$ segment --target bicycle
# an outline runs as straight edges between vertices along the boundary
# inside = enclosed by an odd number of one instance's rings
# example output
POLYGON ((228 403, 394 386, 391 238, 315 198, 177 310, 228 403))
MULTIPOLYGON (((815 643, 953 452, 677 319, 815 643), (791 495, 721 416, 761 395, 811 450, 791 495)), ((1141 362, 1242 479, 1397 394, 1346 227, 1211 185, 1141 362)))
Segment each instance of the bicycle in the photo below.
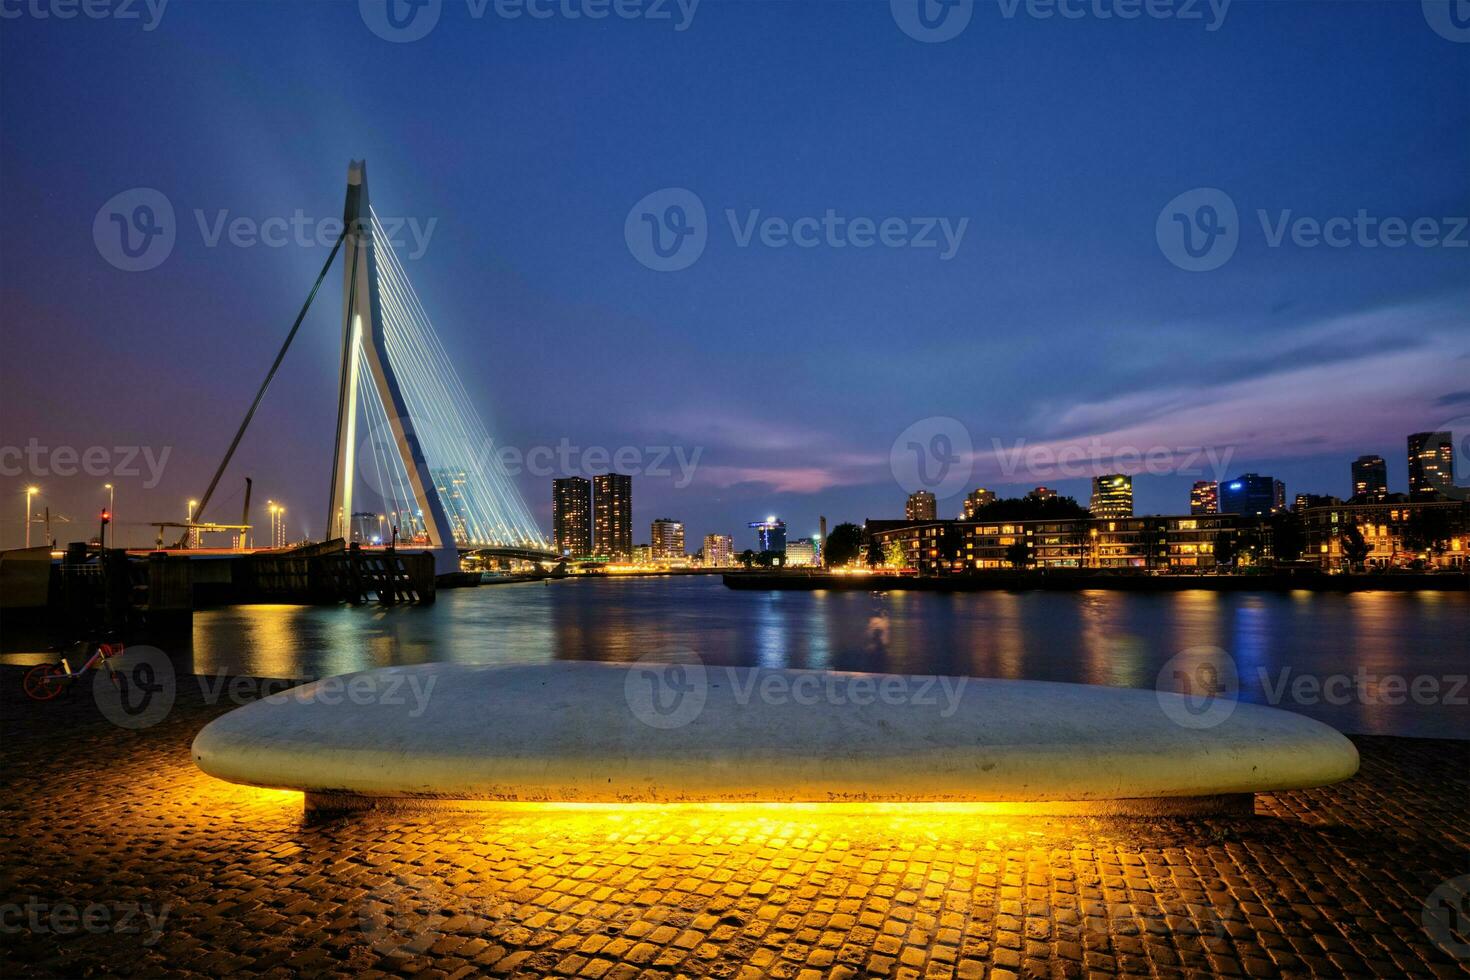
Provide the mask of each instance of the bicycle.
MULTIPOLYGON (((23 686, 26 696, 34 701, 50 701, 65 693, 76 680, 90 671, 106 667, 115 686, 120 686, 119 675, 112 662, 125 653, 125 646, 122 642, 90 641, 91 654, 80 669, 73 671, 66 656, 56 663, 45 663, 34 666, 24 674, 23 686)), ((82 646, 86 641, 79 641, 74 646, 82 646)))

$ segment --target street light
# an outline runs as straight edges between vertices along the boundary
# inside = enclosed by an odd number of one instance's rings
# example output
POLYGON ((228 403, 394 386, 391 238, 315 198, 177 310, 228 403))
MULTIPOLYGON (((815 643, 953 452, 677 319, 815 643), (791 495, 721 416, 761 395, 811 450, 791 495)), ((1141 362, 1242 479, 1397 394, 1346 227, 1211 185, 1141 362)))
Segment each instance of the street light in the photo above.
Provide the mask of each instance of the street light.
POLYGON ((33 496, 39 492, 39 488, 35 486, 28 486, 25 490, 25 547, 29 548, 31 544, 32 502, 33 496))
POLYGON ((276 547, 276 516, 278 508, 274 501, 268 500, 268 511, 270 518, 270 548, 276 547))
MULTIPOLYGON (((109 500, 108 511, 111 516, 111 520, 115 522, 114 495, 115 497, 114 485, 110 483, 106 483, 103 488, 109 491, 109 500)), ((112 543, 115 547, 115 523, 111 535, 112 543)), ((104 546, 107 543, 103 542, 104 546)))

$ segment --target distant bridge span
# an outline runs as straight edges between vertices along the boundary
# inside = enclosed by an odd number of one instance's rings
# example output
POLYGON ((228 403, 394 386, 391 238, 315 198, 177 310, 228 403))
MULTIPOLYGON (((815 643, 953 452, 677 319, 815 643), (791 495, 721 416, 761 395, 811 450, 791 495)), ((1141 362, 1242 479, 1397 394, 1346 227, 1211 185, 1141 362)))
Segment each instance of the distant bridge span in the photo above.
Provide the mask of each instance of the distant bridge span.
POLYGON ((471 547, 461 550, 461 554, 481 556, 491 558, 504 558, 534 562, 555 563, 569 560, 553 551, 513 546, 487 546, 483 547, 471 547))

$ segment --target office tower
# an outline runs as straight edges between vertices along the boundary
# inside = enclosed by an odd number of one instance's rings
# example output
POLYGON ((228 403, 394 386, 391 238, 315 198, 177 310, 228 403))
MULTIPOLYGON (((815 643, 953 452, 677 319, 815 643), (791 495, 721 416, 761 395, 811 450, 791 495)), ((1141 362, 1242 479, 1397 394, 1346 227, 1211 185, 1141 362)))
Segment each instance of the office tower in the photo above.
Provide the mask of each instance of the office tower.
POLYGON ((1407 439, 1410 500, 1434 500, 1443 498, 1452 485, 1454 471, 1452 434, 1446 431, 1412 433, 1407 439))
POLYGON ((553 529, 555 548, 563 556, 580 559, 592 555, 592 489, 590 481, 580 477, 553 479, 553 529))
POLYGON ((685 557, 684 525, 680 522, 667 518, 658 518, 651 523, 651 547, 653 559, 680 559, 685 557))
POLYGON ((1027 498, 1040 501, 1053 500, 1057 499, 1057 493, 1055 490, 1045 486, 1038 486, 1027 494, 1027 498))
POLYGON ((800 538, 789 541, 786 546, 786 566, 815 566, 818 562, 818 551, 811 538, 800 538))
POLYGON ((934 494, 926 490, 921 490, 909 495, 906 504, 905 516, 907 520, 914 521, 935 520, 937 516, 937 502, 934 494))
POLYGON ((983 488, 977 488, 966 495, 963 506, 963 517, 967 520, 972 520, 980 509, 995 501, 996 495, 990 490, 983 488))
POLYGON ((749 522, 748 527, 756 531, 756 552, 770 551, 784 556, 786 549, 786 524, 773 516, 762 522, 749 522))
POLYGON ((616 560, 628 560, 632 555, 632 527, 631 476, 611 473, 594 476, 594 545, 597 553, 616 560))
POLYGON ((1129 518, 1133 516, 1133 490, 1131 476, 1120 474, 1109 474, 1094 477, 1092 481, 1092 490, 1089 511, 1091 517, 1103 519, 1129 518))
POLYGON ((1377 455, 1363 455, 1354 460, 1351 466, 1353 494, 1353 502, 1358 503, 1380 503, 1385 501, 1388 495, 1386 462, 1382 457, 1377 455))
POLYGON ((703 558, 705 566, 720 567, 732 565, 734 561, 734 549, 732 537, 728 535, 714 534, 707 534, 703 541, 703 558))
POLYGON ((1278 501, 1284 503, 1284 484, 1270 477, 1253 473, 1246 473, 1232 480, 1220 484, 1218 505, 1220 513, 1248 516, 1265 516, 1278 509, 1278 501))
POLYGON ((1196 481, 1192 487, 1190 499, 1190 515, 1209 515, 1219 513, 1219 493, 1218 484, 1212 481, 1196 481))

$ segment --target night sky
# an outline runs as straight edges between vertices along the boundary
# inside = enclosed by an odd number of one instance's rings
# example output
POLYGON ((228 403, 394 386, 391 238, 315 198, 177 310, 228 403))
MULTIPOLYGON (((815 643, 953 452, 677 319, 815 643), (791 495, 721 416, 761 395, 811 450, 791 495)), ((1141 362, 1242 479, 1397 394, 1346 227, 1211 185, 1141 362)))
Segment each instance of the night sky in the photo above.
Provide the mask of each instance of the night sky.
MULTIPOLYGON (((1198 18, 1033 18, 1021 7, 980 3, 958 37, 928 44, 903 33, 888 2, 702 2, 690 22, 671 1, 668 19, 510 19, 447 0, 427 37, 401 44, 377 36, 356 2, 182 2, 136 20, 36 17, 32 6, 5 0, 0 28, 1 446, 142 447, 168 455, 161 476, 59 476, 8 457, 0 484, 0 544, 19 543, 24 485, 77 528, 57 527, 62 542, 91 534, 103 482, 117 483, 122 544, 151 541, 145 519, 181 519, 215 466, 327 253, 321 245, 209 244, 219 219, 339 218, 348 160, 366 157, 377 212, 435 224, 421 255, 399 253, 490 432, 505 446, 646 447, 676 447, 698 463, 687 487, 671 454, 668 475, 634 477, 636 541, 656 516, 685 520, 690 552, 713 530, 750 545, 744 523, 778 513, 799 537, 828 521, 900 516, 911 481, 890 450, 963 431, 940 485, 943 517, 977 484, 1015 495, 1041 482, 1086 500, 1092 455, 1174 449, 1153 474, 1134 461, 1138 513, 1181 513, 1192 481, 1256 470, 1303 491, 1347 495, 1349 460, 1374 451, 1388 459, 1391 490, 1406 490, 1404 435, 1470 417, 1470 38, 1442 36, 1418 2, 1238 2, 1198 18), (936 223, 937 248, 740 243, 750 217, 820 218, 830 210, 844 219, 967 222, 951 256, 936 223), (624 232, 634 204, 665 187, 691 190, 706 211, 706 248, 687 268, 661 273, 641 263, 624 232), (117 269, 93 229, 105 202, 136 187, 159 190, 175 212, 172 251, 146 272, 117 269), (1213 271, 1186 271, 1166 255, 1170 200, 1195 188, 1219 188, 1238 209, 1236 252, 1213 271), (1399 245, 1353 231, 1341 247, 1271 239, 1282 219, 1352 217, 1422 219, 1447 243, 1399 245), (1011 465, 1017 441, 1034 448, 1082 447, 1085 471, 1011 465)), ((286 503, 294 537, 323 532, 336 401, 341 284, 334 270, 206 517, 238 520, 243 476, 253 476, 260 525, 267 496, 286 503)), ((521 475, 521 491, 549 534, 550 478, 521 475)))

